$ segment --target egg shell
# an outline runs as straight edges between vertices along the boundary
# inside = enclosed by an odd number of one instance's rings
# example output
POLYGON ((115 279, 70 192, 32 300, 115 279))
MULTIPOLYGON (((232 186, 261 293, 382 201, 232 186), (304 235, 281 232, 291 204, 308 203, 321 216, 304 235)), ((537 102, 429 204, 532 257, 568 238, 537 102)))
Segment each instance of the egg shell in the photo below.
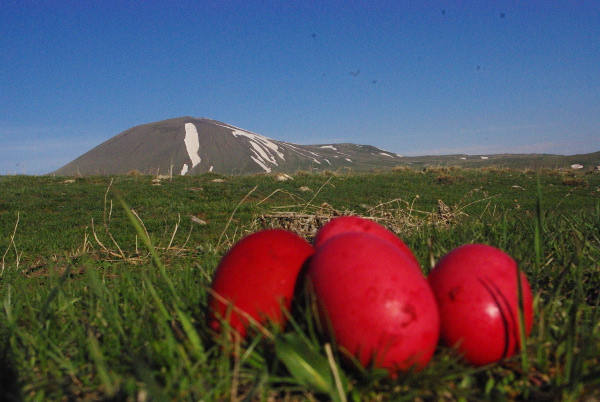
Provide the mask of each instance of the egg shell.
POLYGON ((324 243, 330 238, 339 234, 350 232, 356 232, 367 233, 381 238, 390 242, 400 249, 401 251, 405 253, 419 265, 418 261, 409 247, 394 233, 383 226, 372 220, 358 216, 341 216, 332 219, 318 230, 313 243, 314 247, 317 248, 324 243))
POLYGON ((526 335, 530 334, 533 323, 533 298, 529 283, 523 272, 518 273, 517 263, 505 252, 492 246, 481 244, 467 244, 452 250, 442 258, 430 272, 428 280, 435 294, 439 306, 441 321, 441 339, 444 344, 456 347, 466 361, 478 366, 495 362, 513 355, 519 350, 520 338, 518 310, 518 274, 521 280, 526 335))
POLYGON ((427 281, 415 261, 389 242, 367 233, 349 232, 334 236, 317 248, 309 263, 306 276, 308 285, 314 293, 319 308, 321 321, 340 348, 344 349, 366 367, 371 366, 385 368, 392 374, 415 367, 421 369, 429 362, 436 348, 439 337, 439 315, 435 298, 427 281))
POLYGON ((307 241, 296 234, 282 229, 267 229, 250 234, 237 242, 221 260, 214 274, 209 297, 209 323, 212 330, 221 331, 221 319, 226 318, 230 326, 245 338, 247 330, 250 323, 245 314, 260 323, 272 322, 283 326, 287 318, 281 308, 290 309, 298 274, 308 257, 313 254, 313 248, 307 241))

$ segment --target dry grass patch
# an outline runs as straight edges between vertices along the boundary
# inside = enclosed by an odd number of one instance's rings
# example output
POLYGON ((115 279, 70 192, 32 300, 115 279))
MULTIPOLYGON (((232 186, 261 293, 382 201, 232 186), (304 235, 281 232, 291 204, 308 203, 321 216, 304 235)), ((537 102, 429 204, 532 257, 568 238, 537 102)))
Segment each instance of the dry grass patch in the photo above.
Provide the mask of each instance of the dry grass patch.
POLYGON ((540 174, 547 176, 558 176, 560 175, 560 171, 557 169, 543 168, 540 170, 540 174))
POLYGON ((566 186, 579 187, 588 187, 588 182, 584 179, 580 177, 564 177, 562 181, 562 184, 566 186))
MULTIPOLYGON (((447 227, 460 222, 469 215, 463 210, 474 203, 488 200, 493 197, 487 197, 483 199, 467 202, 473 196, 476 190, 470 192, 457 204, 450 206, 440 199, 433 211, 420 210, 417 205, 421 197, 417 196, 410 202, 400 198, 380 203, 359 214, 354 211, 346 209, 340 210, 325 202, 317 205, 310 202, 306 202, 279 207, 266 206, 265 200, 259 202, 259 211, 249 227, 242 229, 241 232, 248 233, 263 229, 279 228, 291 231, 311 241, 321 227, 335 217, 355 215, 375 221, 397 234, 406 234, 428 225, 447 227)), ((286 193, 294 198, 294 194, 286 193)))
POLYGON ((431 165, 423 168, 423 172, 426 173, 443 174, 447 174, 453 171, 461 169, 460 167, 450 166, 440 166, 442 165, 432 166, 431 165))
POLYGON ((417 171, 416 169, 410 166, 406 165, 399 165, 394 167, 390 170, 393 172, 412 172, 416 173, 417 171))
POLYGON ((515 171, 515 169, 513 168, 508 167, 499 165, 492 165, 490 166, 485 166, 480 168, 481 171, 495 173, 507 173, 515 171))
POLYGON ((435 180, 438 184, 443 185, 450 185, 455 184, 458 180, 459 179, 457 176, 453 176, 448 174, 441 174, 435 178, 435 180))

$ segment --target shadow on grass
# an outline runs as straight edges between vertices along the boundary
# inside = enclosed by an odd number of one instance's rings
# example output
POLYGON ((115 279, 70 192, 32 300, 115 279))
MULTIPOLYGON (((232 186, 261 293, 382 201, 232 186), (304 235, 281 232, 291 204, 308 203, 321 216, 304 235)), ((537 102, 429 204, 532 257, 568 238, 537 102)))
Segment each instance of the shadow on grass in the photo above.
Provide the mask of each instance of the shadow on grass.
POLYGON ((20 392, 20 385, 18 375, 9 346, 8 341, 4 340, 2 343, 0 353, 0 401, 20 401, 23 399, 20 392))

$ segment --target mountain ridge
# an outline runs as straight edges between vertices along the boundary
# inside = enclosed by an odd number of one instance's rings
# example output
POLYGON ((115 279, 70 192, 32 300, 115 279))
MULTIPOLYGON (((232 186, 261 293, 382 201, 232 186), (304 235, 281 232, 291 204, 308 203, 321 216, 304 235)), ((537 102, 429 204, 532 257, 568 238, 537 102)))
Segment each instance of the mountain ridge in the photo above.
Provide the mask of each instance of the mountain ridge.
POLYGON ((434 165, 454 165, 470 167, 482 167, 496 165, 517 168, 536 168, 540 167, 568 169, 575 165, 591 170, 600 165, 600 152, 567 156, 548 154, 511 154, 469 155, 464 154, 405 157, 373 146, 348 143, 327 143, 312 145, 302 145, 276 140, 217 120, 184 116, 151 123, 137 125, 114 136, 50 174, 68 176, 101 175, 120 175, 134 172, 156 175, 193 175, 211 172, 229 175, 263 173, 293 173, 299 170, 330 170, 347 169, 358 171, 392 168, 403 165, 419 168, 434 165))

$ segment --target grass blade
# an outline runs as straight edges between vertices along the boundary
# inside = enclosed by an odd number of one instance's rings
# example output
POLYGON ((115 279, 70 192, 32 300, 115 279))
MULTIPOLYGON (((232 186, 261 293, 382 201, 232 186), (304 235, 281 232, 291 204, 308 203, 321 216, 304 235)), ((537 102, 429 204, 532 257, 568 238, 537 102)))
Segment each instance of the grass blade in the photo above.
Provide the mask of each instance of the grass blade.
MULTIPOLYGON (((295 380, 300 384, 319 393, 329 395, 334 401, 341 401, 338 391, 341 385, 338 386, 331 370, 328 358, 317 351, 303 338, 291 333, 286 334, 278 334, 275 339, 276 355, 284 364, 295 380)), ((343 379, 339 378, 339 384, 342 384, 343 379)))
POLYGON ((538 173, 536 177, 537 181, 536 189, 537 188, 535 211, 535 218, 534 239, 535 261, 535 274, 537 278, 540 273, 542 265, 542 228, 543 230, 542 221, 542 187, 541 183, 540 174, 538 173))
POLYGON ((188 339, 189 343, 196 358, 203 358, 204 354, 204 350, 202 342, 200 337, 189 316, 185 312, 178 308, 177 307, 176 312, 183 329, 188 339))
POLYGON ((106 361, 104 357, 100 346, 97 340, 93 334, 88 335, 88 350, 93 361, 94 361, 97 372, 100 379, 106 391, 107 396, 112 397, 115 392, 115 388, 109 372, 106 361))

